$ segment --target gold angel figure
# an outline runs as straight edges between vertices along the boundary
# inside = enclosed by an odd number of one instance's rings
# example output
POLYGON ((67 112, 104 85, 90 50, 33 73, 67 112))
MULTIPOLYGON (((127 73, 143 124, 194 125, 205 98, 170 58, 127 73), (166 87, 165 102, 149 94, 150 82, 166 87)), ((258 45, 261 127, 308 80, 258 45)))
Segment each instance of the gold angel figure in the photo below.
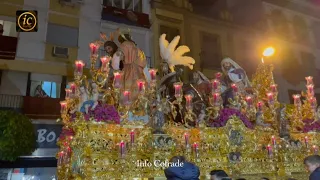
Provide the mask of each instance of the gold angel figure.
POLYGON ((192 70, 195 63, 195 61, 192 57, 186 56, 184 56, 184 54, 190 52, 190 51, 189 47, 184 45, 177 47, 178 44, 180 39, 180 36, 176 36, 170 43, 166 40, 166 34, 162 34, 160 37, 159 41, 160 49, 160 54, 162 59, 167 62, 171 71, 174 72, 174 67, 177 65, 181 65, 189 67, 192 70))

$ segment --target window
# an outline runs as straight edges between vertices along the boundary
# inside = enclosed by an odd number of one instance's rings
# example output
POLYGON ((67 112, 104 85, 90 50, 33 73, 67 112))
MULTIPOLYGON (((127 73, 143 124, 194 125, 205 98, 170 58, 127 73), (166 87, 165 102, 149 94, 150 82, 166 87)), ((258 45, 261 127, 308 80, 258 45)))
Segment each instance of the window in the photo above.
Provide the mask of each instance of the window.
POLYGON ((15 22, 0 20, 0 24, 4 25, 3 26, 3 36, 6 36, 17 37, 16 27, 16 23, 15 22))
POLYGON ((115 8, 130 10, 138 12, 142 12, 142 0, 104 0, 103 3, 103 5, 108 6, 117 7, 115 8))
POLYGON ((219 35, 203 33, 202 37, 200 57, 201 61, 201 66, 200 64, 201 69, 210 69, 214 70, 222 68, 220 64, 222 59, 221 44, 220 36, 219 35))
POLYGON ((36 97, 46 97, 56 98, 60 98, 61 85, 60 83, 45 81, 31 81, 30 95, 36 97))
POLYGON ((78 35, 79 31, 78 28, 74 28, 65 26, 58 25, 56 24, 48 23, 47 37, 46 38, 47 43, 49 43, 53 45, 64 47, 78 47, 78 35))
POLYGON ((293 19, 293 24, 295 35, 299 41, 299 42, 304 43, 308 42, 309 38, 309 32, 307 24, 303 18, 298 16, 295 16, 293 19))
MULTIPOLYGON (((170 27, 162 25, 160 27, 160 35, 162 34, 166 34, 166 38, 170 43, 176 36, 180 35, 180 30, 178 28, 170 27)), ((180 41, 177 47, 180 45, 181 39, 180 41)))
POLYGON ((271 19, 275 32, 284 37, 286 37, 290 36, 290 30, 288 22, 286 17, 281 10, 273 10, 271 13, 271 19))

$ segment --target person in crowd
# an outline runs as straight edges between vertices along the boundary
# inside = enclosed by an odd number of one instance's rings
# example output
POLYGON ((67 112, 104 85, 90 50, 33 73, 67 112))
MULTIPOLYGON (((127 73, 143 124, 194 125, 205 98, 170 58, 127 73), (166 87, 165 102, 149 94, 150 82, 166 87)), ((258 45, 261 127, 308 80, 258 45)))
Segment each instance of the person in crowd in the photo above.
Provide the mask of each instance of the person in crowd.
POLYGON ((200 172, 199 167, 189 162, 187 162, 184 156, 175 156, 169 161, 172 162, 176 162, 183 163, 183 166, 181 167, 168 167, 168 168, 164 170, 165 175, 167 179, 168 180, 199 180, 200 172))
POLYGON ((4 31, 3 29, 3 25, 1 23, 0 26, 0 36, 2 36, 4 31))
POLYGON ((269 178, 263 177, 262 176, 261 180, 269 180, 269 178))
POLYGON ((320 156, 318 155, 313 155, 309 156, 304 159, 304 163, 306 167, 306 168, 309 172, 310 173, 311 173, 309 177, 309 180, 320 180, 320 156))
POLYGON ((247 180, 244 178, 237 178, 239 179, 235 179, 238 180, 247 180))
POLYGON ((43 97, 41 98, 45 97, 49 97, 48 96, 42 88, 41 85, 38 85, 35 90, 34 96, 37 97, 43 97))
POLYGON ((211 180, 231 180, 226 172, 222 170, 213 170, 210 172, 211 178, 211 180))

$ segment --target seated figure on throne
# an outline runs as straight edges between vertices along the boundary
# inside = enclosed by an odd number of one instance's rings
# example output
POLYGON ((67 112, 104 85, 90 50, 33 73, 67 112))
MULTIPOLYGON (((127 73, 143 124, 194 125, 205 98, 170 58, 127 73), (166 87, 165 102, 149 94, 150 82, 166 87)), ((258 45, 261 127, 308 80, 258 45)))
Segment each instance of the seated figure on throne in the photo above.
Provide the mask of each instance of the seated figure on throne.
POLYGON ((230 58, 224 58, 221 63, 221 67, 224 75, 224 77, 222 81, 222 94, 224 106, 228 106, 228 100, 229 98, 233 99, 233 91, 231 87, 232 84, 236 84, 240 93, 246 93, 249 89, 251 85, 245 71, 234 61, 230 58))

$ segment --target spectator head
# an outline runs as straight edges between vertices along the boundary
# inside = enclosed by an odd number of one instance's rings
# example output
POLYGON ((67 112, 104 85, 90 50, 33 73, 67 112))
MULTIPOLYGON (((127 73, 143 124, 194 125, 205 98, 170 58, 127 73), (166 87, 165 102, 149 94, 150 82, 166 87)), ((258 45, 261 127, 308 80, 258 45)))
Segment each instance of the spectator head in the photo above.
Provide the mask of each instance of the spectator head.
POLYGON ((221 170, 213 170, 210 172, 211 178, 211 180, 228 180, 229 178, 229 177, 225 171, 221 170))
POLYGON ((309 156, 304 159, 304 163, 308 171, 311 173, 316 169, 320 167, 320 156, 318 155, 313 155, 309 156))
POLYGON ((170 161, 171 162, 176 163, 177 162, 182 163, 180 162, 185 162, 186 161, 184 156, 175 156, 171 158, 170 161))
POLYGON ((269 180, 269 178, 263 177, 262 176, 261 180, 269 180))

